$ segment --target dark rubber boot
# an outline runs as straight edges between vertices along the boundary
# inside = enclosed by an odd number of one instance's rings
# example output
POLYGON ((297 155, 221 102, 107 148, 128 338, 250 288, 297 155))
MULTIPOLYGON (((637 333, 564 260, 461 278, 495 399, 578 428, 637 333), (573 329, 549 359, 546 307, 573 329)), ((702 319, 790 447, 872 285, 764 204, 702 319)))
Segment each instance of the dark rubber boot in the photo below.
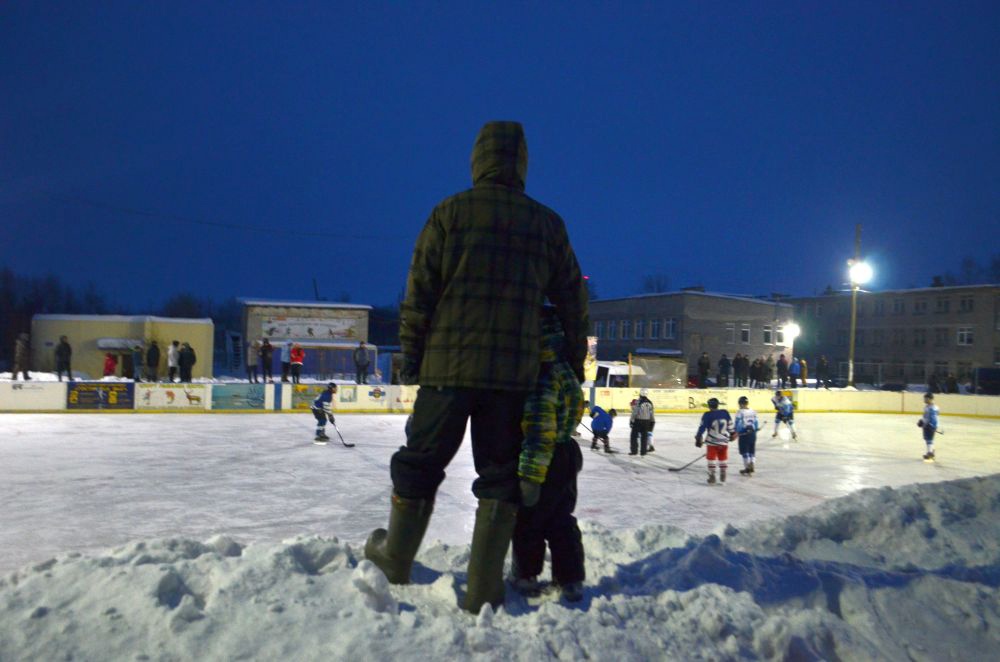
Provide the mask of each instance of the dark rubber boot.
POLYGON ((478 614, 482 606, 488 602, 495 608, 504 603, 505 591, 503 576, 503 565, 510 543, 516 521, 518 505, 493 499, 481 499, 478 505, 468 568, 468 581, 464 609, 474 614, 478 614))
POLYGON ((409 583, 412 564, 427 527, 433 508, 433 499, 405 499, 393 493, 391 500, 391 506, 388 530, 384 529, 377 529, 370 534, 365 546, 365 556, 384 572, 390 583, 397 584, 409 583))

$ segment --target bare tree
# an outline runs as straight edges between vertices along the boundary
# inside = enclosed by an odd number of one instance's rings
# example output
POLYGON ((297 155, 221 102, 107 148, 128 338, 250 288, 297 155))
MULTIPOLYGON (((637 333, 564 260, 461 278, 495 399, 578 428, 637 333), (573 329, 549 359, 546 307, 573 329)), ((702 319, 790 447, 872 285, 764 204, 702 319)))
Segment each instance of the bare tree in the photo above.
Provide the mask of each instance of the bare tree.
POLYGON ((669 291, 670 279, 666 274, 659 273, 657 274, 647 274, 642 277, 642 293, 663 293, 669 291))

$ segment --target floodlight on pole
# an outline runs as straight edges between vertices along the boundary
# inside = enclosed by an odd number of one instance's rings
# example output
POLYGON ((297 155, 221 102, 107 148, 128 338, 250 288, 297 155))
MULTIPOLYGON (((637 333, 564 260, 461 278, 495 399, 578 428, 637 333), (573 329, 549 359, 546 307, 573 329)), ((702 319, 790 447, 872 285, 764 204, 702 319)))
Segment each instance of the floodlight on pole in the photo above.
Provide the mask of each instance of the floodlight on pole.
POLYGON ((854 377, 854 367, 857 312, 857 294, 861 285, 870 281, 873 276, 873 268, 860 258, 861 225, 859 223, 856 227, 855 240, 855 253, 853 258, 848 261, 848 272, 851 288, 851 311, 848 366, 848 386, 855 386, 854 377))
POLYGON ((801 331, 800 327, 796 323, 792 322, 787 324, 783 328, 783 332, 786 344, 793 342, 800 335, 801 331))

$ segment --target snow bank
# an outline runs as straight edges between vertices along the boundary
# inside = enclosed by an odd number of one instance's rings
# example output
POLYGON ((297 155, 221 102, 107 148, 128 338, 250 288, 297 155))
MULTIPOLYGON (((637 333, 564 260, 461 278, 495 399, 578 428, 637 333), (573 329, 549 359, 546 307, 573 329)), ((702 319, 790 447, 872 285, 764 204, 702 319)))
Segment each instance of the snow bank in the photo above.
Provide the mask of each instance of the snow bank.
POLYGON ((412 585, 396 588, 351 545, 334 538, 302 537, 279 543, 244 546, 223 535, 203 542, 177 539, 136 542, 93 558, 73 553, 25 568, 0 580, 0 659, 174 660, 179 659, 615 659, 992 659, 1000 639, 1000 475, 935 484, 864 490, 789 518, 697 539, 666 525, 616 533, 584 522, 589 578, 584 601, 576 605, 510 595, 504 608, 474 616, 458 611, 469 547, 438 544, 420 551, 412 585))

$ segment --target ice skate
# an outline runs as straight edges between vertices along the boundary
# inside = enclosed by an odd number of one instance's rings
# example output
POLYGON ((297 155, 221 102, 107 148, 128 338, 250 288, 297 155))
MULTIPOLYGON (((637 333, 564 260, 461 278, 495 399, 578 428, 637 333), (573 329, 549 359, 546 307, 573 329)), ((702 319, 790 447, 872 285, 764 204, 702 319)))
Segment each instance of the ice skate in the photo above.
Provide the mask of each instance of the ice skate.
POLYGON ((756 472, 755 471, 755 462, 751 461, 749 465, 749 472, 751 475, 756 472))
POLYGON ((317 434, 313 441, 314 445, 325 445, 329 442, 329 438, 325 433, 317 434))
POLYGON ((716 484, 716 477, 714 473, 712 473, 708 475, 707 484, 712 485, 716 484))
POLYGON ((923 460, 927 462, 933 462, 935 459, 935 454, 933 451, 929 451, 923 455, 923 460))
POLYGON ((740 470, 738 474, 748 477, 752 474, 752 471, 748 464, 748 466, 743 469, 740 470))
POLYGON ((719 478, 719 482, 720 484, 724 484, 726 482, 727 472, 725 468, 721 468, 723 469, 720 469, 719 478))

